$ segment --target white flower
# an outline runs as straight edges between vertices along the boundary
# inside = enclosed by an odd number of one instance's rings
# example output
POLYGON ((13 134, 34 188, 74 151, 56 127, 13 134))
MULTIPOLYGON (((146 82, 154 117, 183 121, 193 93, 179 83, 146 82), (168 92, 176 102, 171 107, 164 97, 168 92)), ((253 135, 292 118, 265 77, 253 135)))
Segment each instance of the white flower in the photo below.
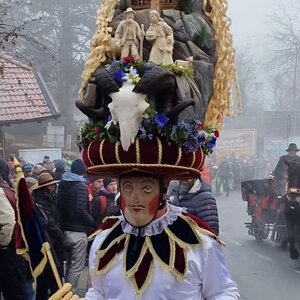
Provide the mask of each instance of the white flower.
POLYGON ((110 130, 109 129, 111 126, 113 122, 111 119, 110 121, 108 121, 104 127, 106 130, 110 130))

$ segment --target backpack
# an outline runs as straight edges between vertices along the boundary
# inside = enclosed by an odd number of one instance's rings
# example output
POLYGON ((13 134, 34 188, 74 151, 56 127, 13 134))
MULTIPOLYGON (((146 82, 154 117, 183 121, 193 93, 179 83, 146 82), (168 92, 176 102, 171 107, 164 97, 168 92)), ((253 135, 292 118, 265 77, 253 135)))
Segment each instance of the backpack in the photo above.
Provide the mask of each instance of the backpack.
POLYGON ((103 219, 107 216, 119 215, 120 213, 119 207, 116 206, 113 200, 109 199, 108 198, 102 195, 94 198, 93 199, 91 205, 91 214, 97 226, 101 225, 103 219))

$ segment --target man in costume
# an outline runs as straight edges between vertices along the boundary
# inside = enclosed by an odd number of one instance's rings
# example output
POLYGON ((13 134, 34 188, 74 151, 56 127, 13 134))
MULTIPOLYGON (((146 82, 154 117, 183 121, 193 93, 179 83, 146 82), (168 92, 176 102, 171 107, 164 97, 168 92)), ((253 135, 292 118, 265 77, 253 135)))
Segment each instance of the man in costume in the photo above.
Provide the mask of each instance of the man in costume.
POLYGON ((279 192, 283 195, 286 191, 287 177, 288 173, 287 175, 288 166, 292 164, 298 163, 299 165, 300 161, 300 157, 296 154, 299 150, 296 144, 294 143, 290 143, 288 147, 288 149, 286 149, 287 153, 286 155, 281 156, 276 166, 274 173, 277 183, 277 188, 279 192))
POLYGON ((167 204, 163 197, 163 176, 159 176, 159 167, 154 174, 146 172, 131 170, 120 176, 121 204, 123 216, 110 218, 105 221, 91 248, 89 263, 92 279, 92 286, 86 294, 86 299, 122 299, 122 295, 126 295, 126 300, 135 299, 139 296, 143 299, 223 299, 238 299, 239 295, 236 285, 231 279, 225 264, 220 244, 215 235, 210 232, 208 226, 202 221, 183 212, 180 208, 167 204))

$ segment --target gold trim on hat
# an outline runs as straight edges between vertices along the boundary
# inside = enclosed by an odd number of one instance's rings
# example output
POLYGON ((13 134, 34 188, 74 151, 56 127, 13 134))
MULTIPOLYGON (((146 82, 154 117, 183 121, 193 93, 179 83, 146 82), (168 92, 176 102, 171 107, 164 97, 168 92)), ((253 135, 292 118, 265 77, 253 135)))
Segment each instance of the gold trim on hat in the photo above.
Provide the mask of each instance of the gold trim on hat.
POLYGON ((103 157, 103 148, 105 139, 101 141, 99 150, 100 156, 101 161, 104 166, 106 164, 103 157))
POLYGON ((138 163, 139 165, 140 161, 140 142, 139 138, 137 138, 135 143, 136 155, 136 163, 138 163))
POLYGON ((162 160, 162 149, 163 147, 161 141, 158 137, 156 137, 158 145, 158 164, 161 164, 162 160))
POLYGON ((118 163, 121 164, 121 162, 119 154, 119 150, 120 142, 116 142, 115 145, 115 156, 118 163))
POLYGON ((87 156, 90 164, 93 165, 94 165, 94 164, 91 159, 90 156, 90 148, 94 141, 95 143, 95 140, 94 140, 90 143, 89 143, 87 151, 87 156))
POLYGON ((196 153, 194 152, 192 153, 193 157, 192 164, 191 162, 190 168, 194 168, 193 167, 195 163, 196 157, 196 153))
POLYGON ((178 149, 178 156, 176 161, 175 166, 178 166, 181 160, 182 156, 182 149, 180 146, 178 149))
POLYGON ((202 166, 203 167, 205 159, 205 156, 203 152, 201 154, 201 158, 200 162, 197 167, 197 168, 200 172, 200 167, 202 166))

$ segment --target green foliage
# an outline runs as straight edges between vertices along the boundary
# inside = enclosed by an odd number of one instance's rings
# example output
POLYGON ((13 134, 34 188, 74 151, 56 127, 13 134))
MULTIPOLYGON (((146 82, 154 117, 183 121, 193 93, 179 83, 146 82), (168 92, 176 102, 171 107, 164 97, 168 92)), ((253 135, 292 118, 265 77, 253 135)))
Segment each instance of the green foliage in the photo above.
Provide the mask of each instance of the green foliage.
POLYGON ((173 72, 175 75, 180 76, 184 76, 193 78, 195 74, 194 69, 191 67, 184 67, 180 66, 173 64, 175 65, 164 65, 160 66, 160 68, 165 70, 173 72))

